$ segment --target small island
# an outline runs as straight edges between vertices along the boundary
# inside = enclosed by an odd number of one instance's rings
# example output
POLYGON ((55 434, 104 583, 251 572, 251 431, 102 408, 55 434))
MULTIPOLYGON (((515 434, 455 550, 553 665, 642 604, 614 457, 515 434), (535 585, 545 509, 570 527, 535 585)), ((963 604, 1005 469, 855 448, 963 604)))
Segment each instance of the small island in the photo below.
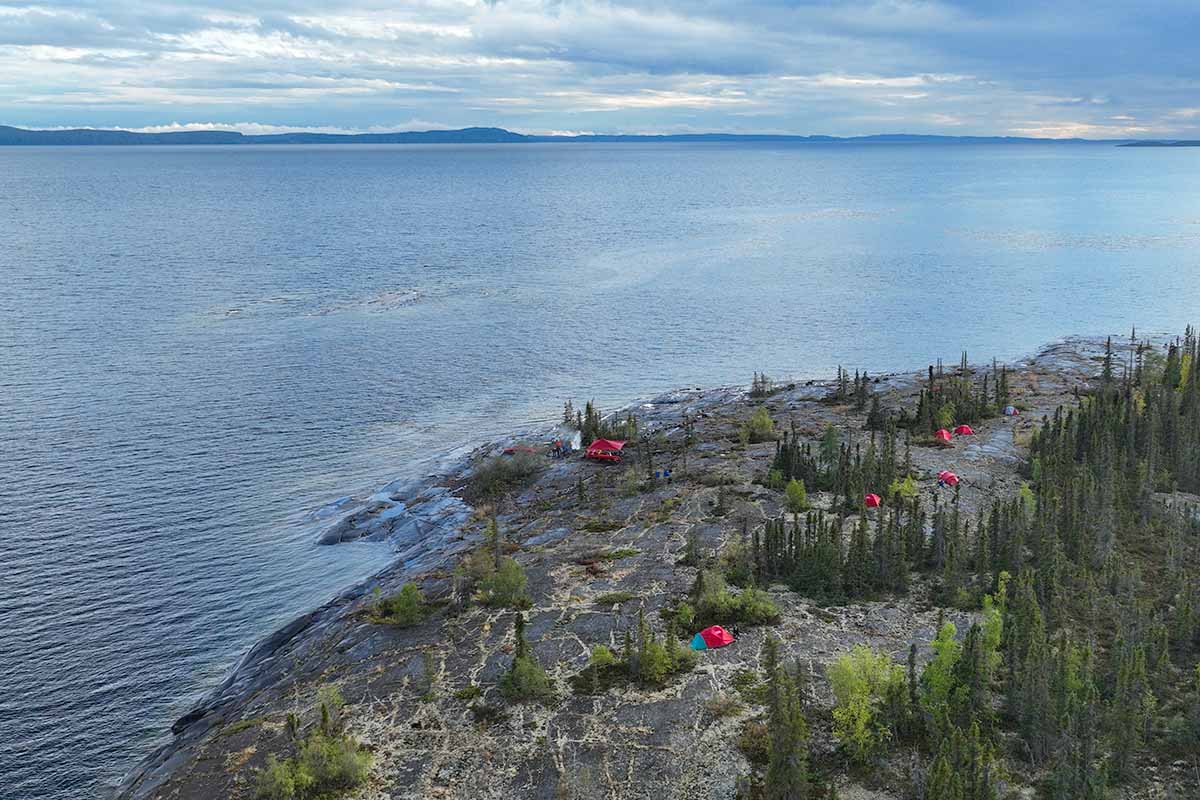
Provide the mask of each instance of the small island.
POLYGON ((174 728, 175 739, 144 762, 119 791, 122 798, 813 798, 902 798, 1133 797, 1154 785, 1160 796, 1197 797, 1200 737, 1200 377, 1196 336, 1166 342, 1071 338, 1012 365, 936 364, 914 375, 839 371, 830 381, 775 381, 757 373, 751 386, 674 392, 615 414, 565 405, 562 429, 625 442, 618 463, 547 454, 537 436, 480 448, 463 469, 408 494, 407 519, 384 508, 343 521, 330 542, 416 527, 439 543, 433 562, 407 552, 395 566, 290 624, 255 648, 232 676, 174 728), (731 634, 709 649, 692 649, 697 633, 716 624, 731 634))

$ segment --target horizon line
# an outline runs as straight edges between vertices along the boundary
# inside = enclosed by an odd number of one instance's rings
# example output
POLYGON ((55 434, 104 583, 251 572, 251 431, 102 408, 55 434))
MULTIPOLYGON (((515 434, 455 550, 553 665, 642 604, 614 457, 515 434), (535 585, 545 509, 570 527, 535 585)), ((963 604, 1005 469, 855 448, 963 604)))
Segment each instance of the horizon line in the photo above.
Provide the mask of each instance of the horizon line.
POLYGON ((344 130, 318 127, 287 129, 277 131, 248 133, 237 129, 236 124, 211 123, 212 127, 191 127, 175 123, 170 126, 146 126, 166 129, 82 127, 29 128, 0 124, 0 129, 10 137, 26 134, 55 139, 88 134, 124 138, 169 141, 211 136, 240 140, 257 141, 305 138, 312 142, 344 140, 374 140, 386 137, 423 138, 488 134, 513 140, 531 140, 536 142, 610 139, 739 139, 820 141, 903 140, 939 139, 1082 143, 1178 142, 1187 140, 1176 138, 1156 138, 1144 139, 1132 137, 1111 138, 1053 137, 1012 134, 964 134, 895 132, 845 135, 762 132, 731 132, 723 131, 652 133, 555 132, 549 133, 523 133, 497 126, 476 125, 457 128, 344 130))

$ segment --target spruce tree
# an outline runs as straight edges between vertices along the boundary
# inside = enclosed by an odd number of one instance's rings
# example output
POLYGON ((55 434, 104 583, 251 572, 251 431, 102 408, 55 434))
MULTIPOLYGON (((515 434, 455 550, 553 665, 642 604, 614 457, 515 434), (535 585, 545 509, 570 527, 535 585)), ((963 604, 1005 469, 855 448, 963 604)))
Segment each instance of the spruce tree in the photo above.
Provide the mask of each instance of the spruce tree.
POLYGON ((790 676, 777 665, 772 683, 776 684, 773 704, 769 711, 769 747, 768 764, 764 784, 766 800, 808 800, 810 787, 807 758, 808 729, 796 687, 790 676))

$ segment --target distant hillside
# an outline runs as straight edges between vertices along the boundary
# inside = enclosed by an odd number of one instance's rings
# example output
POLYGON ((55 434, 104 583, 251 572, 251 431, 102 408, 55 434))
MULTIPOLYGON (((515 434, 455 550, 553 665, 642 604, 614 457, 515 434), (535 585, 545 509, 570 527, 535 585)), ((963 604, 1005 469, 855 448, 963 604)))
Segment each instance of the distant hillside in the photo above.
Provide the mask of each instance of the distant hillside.
POLYGON ((114 130, 79 129, 42 131, 0 126, 0 145, 152 145, 215 144, 227 145, 258 144, 326 144, 345 143, 368 144, 463 143, 499 143, 528 141, 530 137, 497 128, 469 128, 465 129, 361 134, 288 133, 265 135, 249 135, 228 131, 200 131, 157 133, 142 133, 114 130))
POLYGON ((1124 143, 1118 146, 1127 147, 1200 147, 1200 140, 1175 140, 1173 141, 1134 141, 1124 143))
POLYGON ((263 135, 247 135, 236 132, 218 130, 160 133, 141 133, 117 130, 80 129, 58 130, 30 130, 0 125, 0 145, 183 145, 210 144, 233 145, 274 144, 410 144, 433 143, 531 143, 588 142, 751 142, 850 143, 1020 144, 1029 143, 1128 143, 1135 146, 1182 146, 1189 143, 1143 143, 1124 140, 1046 139, 1015 137, 947 136, 906 134, 885 134, 851 137, 711 133, 699 134, 635 135, 532 136, 492 127, 471 127, 462 129, 358 134, 290 133, 263 135))

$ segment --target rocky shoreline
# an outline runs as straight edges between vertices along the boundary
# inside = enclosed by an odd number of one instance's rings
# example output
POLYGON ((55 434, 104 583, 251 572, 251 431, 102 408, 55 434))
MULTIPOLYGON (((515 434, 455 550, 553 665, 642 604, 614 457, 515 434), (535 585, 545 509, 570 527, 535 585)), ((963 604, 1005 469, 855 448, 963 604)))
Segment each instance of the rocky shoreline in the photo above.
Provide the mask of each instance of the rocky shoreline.
MULTIPOLYGON (((315 685, 334 681, 349 700, 350 728, 375 751, 378 768, 360 797, 554 797, 565 775, 582 775, 615 797, 732 797, 733 772, 700 792, 695 777, 711 759, 737 764, 727 720, 707 720, 697 708, 702 693, 727 693, 736 671, 757 665, 760 632, 710 657, 707 664, 669 691, 602 699, 574 698, 558 709, 516 709, 501 723, 479 727, 459 688, 493 684, 511 645, 500 614, 475 608, 457 616, 438 616, 415 629, 399 630, 365 621, 363 612, 376 588, 385 595, 416 579, 428 598, 447 598, 452 591, 450 567, 481 540, 482 522, 460 494, 473 467, 503 445, 495 442, 477 449, 455 469, 434 478, 389 484, 360 507, 339 512, 320 535, 323 544, 385 538, 397 551, 394 563, 259 641, 215 690, 171 727, 175 738, 151 754, 121 783, 116 797, 127 800, 161 797, 252 797, 252 773, 276 744, 288 709, 309 710, 315 685), (417 702, 414 687, 426 652, 437 652, 439 699, 417 702), (647 771, 641 786, 614 794, 618 769, 647 771), (501 776, 492 787, 468 786, 472 772, 486 768, 501 776), (596 727, 602 719, 613 728, 602 736, 596 727)), ((576 458, 552 462, 534 484, 497 509, 531 582, 530 635, 541 658, 561 684, 586 660, 589 642, 610 641, 637 609, 637 602, 597 608, 594 599, 619 590, 631 595, 649 615, 687 587, 695 571, 677 564, 686 539, 692 535, 713 551, 734 534, 737 520, 762 520, 779 513, 779 498, 757 483, 774 445, 738 445, 735 430, 752 408, 765 404, 780 424, 790 419, 804 435, 814 437, 829 423, 851 437, 863 437, 861 412, 827 402, 833 381, 803 381, 784 385, 766 399, 749 399, 744 386, 674 392, 631 406, 641 429, 678 442, 685 414, 696 422, 698 442, 688 451, 689 473, 702 479, 676 481, 639 496, 624 497, 612 482, 617 473, 576 458), (738 513, 716 517, 712 510, 722 486, 702 478, 719 475, 736 499, 738 513), (636 554, 592 570, 581 556, 601 548, 619 548, 636 554), (575 507, 575 489, 586 481, 592 498, 587 508, 575 507)), ((987 421, 970 440, 946 451, 913 448, 923 491, 930 489, 938 467, 953 469, 963 478, 962 507, 973 514, 994 498, 1016 493, 1023 441, 1038 421, 1095 377, 1104 339, 1072 336, 1010 366, 1023 417, 987 421)), ((785 614, 780 626, 787 654, 821 665, 856 642, 901 654, 910 641, 929 642, 937 614, 917 587, 904 599, 826 609, 784 590, 771 592, 785 614)), ((873 377, 873 392, 895 408, 913 402, 923 373, 895 373, 873 377)), ((850 797, 890 798, 886 792, 850 797)))

